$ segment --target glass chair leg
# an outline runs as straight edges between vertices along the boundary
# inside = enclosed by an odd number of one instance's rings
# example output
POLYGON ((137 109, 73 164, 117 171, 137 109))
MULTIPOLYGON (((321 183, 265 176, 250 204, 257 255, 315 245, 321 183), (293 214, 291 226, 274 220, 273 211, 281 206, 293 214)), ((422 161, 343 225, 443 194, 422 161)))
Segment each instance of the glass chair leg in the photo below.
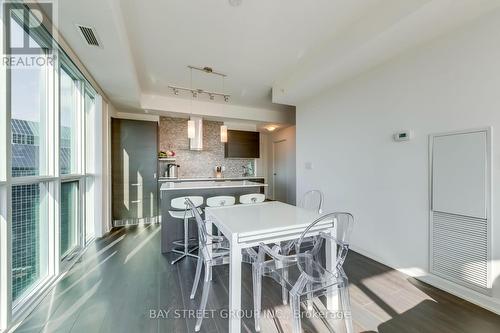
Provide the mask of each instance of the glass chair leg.
POLYGON ((256 265, 254 265, 252 270, 253 284, 253 289, 254 311, 255 331, 258 332, 260 331, 260 320, 261 304, 261 300, 262 294, 261 296, 262 282, 262 270, 256 265))
POLYGON ((189 222, 187 218, 185 218, 184 221, 184 253, 188 253, 189 247, 189 222))
POLYGON ((200 278, 201 274, 202 264, 203 266, 203 260, 201 256, 200 256, 197 261, 197 265, 196 270, 195 277, 192 288, 190 299, 194 299, 196 293, 200 278))
MULTIPOLYGON (((312 302, 313 295, 311 291, 312 287, 311 288, 311 283, 307 283, 306 285, 307 295, 307 311, 310 312, 313 310, 313 300, 312 302)), ((312 269, 311 262, 308 260, 306 263, 306 268, 307 272, 309 275, 313 275, 312 273, 312 269)))
POLYGON ((351 333, 354 332, 353 327, 351 311, 350 297, 347 283, 339 288, 340 300, 341 304, 342 318, 344 319, 346 330, 347 333, 351 333))
POLYGON ((203 288, 201 301, 199 309, 198 316, 195 327, 195 331, 198 332, 200 329, 201 325, 204 315, 208 298, 208 295, 210 287, 210 265, 206 264, 208 265, 205 265, 205 274, 203 288))
POLYGON ((301 326, 301 317, 300 302, 300 298, 301 297, 293 295, 295 296, 290 295, 290 304, 293 316, 293 333, 302 333, 301 326))
POLYGON ((288 272, 288 267, 284 267, 283 270, 283 278, 281 282, 282 286, 282 301, 283 305, 287 305, 288 301, 288 291, 286 287, 286 280, 288 279, 288 275, 289 271, 288 272))

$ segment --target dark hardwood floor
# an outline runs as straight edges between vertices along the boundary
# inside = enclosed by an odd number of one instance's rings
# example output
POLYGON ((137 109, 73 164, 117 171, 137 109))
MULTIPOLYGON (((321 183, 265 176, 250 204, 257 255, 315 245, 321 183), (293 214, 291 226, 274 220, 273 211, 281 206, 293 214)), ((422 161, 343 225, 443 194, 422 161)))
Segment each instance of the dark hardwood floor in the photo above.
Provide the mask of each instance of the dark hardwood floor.
MULTIPOLYGON (((193 312, 183 312, 188 318, 179 318, 184 310, 196 310, 200 297, 201 289, 194 300, 189 299, 196 262, 192 259, 184 260, 173 266, 169 264, 171 258, 160 253, 160 225, 145 226, 115 229, 108 237, 97 241, 91 247, 15 332, 96 332, 141 332, 193 332, 195 320, 193 312)), ((474 305, 402 274, 352 251, 348 256, 345 267, 351 283, 350 287, 353 318, 356 332, 426 332, 447 333, 468 332, 472 333, 500 332, 500 317, 474 305)), ((228 304, 228 266, 215 268, 207 309, 219 311, 215 317, 204 319, 201 332, 228 332, 227 321, 223 317, 228 304)), ((270 315, 262 321, 262 332, 291 332, 290 323, 287 317, 288 307, 281 304, 279 286, 269 279, 264 279, 263 307, 270 315)), ((252 310, 252 287, 251 268, 244 264, 242 305, 245 310, 252 310)), ((329 332, 327 324, 321 318, 303 319, 304 332, 329 332)), ((253 320, 245 317, 242 332, 253 332, 253 320)), ((322 302, 315 302, 315 311, 320 311, 322 302)))

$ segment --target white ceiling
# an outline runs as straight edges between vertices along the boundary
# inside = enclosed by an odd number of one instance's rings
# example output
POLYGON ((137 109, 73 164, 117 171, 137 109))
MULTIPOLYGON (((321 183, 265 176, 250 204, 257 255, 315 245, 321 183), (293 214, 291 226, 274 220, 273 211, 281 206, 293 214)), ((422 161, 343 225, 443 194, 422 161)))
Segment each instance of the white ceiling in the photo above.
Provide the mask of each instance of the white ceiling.
MULTIPOLYGON (((115 105, 124 109, 142 109, 142 95, 171 96, 168 85, 191 86, 188 65, 209 66, 228 75, 224 91, 232 95, 231 103, 243 106, 289 112, 290 108, 283 105, 272 103, 271 87, 280 88, 279 94, 275 93, 275 101, 292 104, 329 84, 346 79, 389 59, 400 52, 448 31, 500 5, 500 0, 243 0, 238 6, 238 0, 85 0, 65 0, 59 2, 58 29, 115 105), (77 23, 94 27, 103 45, 102 49, 85 46, 75 27, 77 23)), ((192 87, 222 91, 222 83, 220 77, 194 72, 192 87)))

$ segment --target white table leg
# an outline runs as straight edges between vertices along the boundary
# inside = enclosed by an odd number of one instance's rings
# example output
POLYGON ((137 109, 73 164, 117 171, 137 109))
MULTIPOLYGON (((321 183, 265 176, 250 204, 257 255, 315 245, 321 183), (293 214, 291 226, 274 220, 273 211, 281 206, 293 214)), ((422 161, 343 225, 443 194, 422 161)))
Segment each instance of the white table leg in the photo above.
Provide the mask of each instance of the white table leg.
MULTIPOLYGON (((337 247, 335 243, 330 240, 327 240, 325 245, 326 259, 326 269, 332 272, 335 270, 336 259, 337 253, 337 247)), ((329 293, 326 297, 327 304, 326 305, 328 311, 334 311, 339 310, 339 306, 338 293, 329 293)), ((330 234, 334 237, 336 236, 335 227, 330 230, 330 234)))
POLYGON ((240 333, 241 327, 240 310, 241 312, 241 268, 242 258, 241 249, 237 246, 235 246, 236 241, 231 242, 230 261, 229 284, 229 333, 240 333))

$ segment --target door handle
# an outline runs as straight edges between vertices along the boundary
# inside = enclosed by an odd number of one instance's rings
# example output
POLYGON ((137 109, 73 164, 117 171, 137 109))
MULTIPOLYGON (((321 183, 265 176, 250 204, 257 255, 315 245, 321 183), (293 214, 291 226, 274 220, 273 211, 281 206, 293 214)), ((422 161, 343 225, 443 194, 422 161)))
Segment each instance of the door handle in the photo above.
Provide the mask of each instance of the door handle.
POLYGON ((131 203, 139 203, 142 201, 140 200, 133 200, 135 201, 131 201, 131 203))
POLYGON ((131 184, 131 186, 139 186, 142 184, 138 183, 135 183, 131 184))

